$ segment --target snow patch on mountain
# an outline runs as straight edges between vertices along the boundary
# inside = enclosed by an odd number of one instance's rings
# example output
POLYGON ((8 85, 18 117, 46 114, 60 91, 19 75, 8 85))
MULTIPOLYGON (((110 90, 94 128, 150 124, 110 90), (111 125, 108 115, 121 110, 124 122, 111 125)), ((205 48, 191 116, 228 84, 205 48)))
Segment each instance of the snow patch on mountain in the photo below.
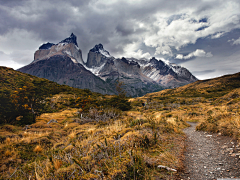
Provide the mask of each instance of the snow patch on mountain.
POLYGON ((172 63, 170 64, 169 65, 169 66, 175 73, 180 74, 181 74, 182 67, 179 65, 172 63))
POLYGON ((103 49, 99 49, 99 52, 103 55, 107 57, 112 57, 109 53, 109 52, 103 49))
POLYGON ((148 72, 144 75, 148 75, 146 76, 154 80, 155 81, 156 81, 162 76, 158 73, 160 72, 154 68, 155 69, 151 69, 153 70, 148 72))
POLYGON ((94 75, 99 76, 99 73, 102 68, 103 68, 106 63, 102 64, 101 66, 97 67, 88 68, 88 67, 84 65, 85 68, 93 73, 94 75))
POLYGON ((93 52, 99 53, 107 57, 112 57, 109 52, 104 49, 102 44, 101 43, 99 44, 94 46, 90 51, 93 52))

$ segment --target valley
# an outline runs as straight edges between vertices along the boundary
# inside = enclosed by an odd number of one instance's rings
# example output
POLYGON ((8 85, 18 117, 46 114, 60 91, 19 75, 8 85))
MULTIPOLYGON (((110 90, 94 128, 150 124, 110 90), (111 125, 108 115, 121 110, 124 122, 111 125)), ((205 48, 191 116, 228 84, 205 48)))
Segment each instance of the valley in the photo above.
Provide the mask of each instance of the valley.
POLYGON ((217 180, 240 179, 240 16, 240 0, 197 0, 153 0, 149 1, 139 0, 88 0, 57 0, 53 1, 25 0, 2 0, 0 6, 1 21, 0 26, 0 180, 207 180, 217 180))
MULTIPOLYGON (((200 132, 217 133, 220 137, 229 136, 234 142, 235 147, 239 147, 240 134, 239 105, 240 90, 239 79, 239 73, 209 80, 199 81, 174 89, 169 89, 147 94, 141 97, 133 98, 127 98, 119 83, 118 88, 118 95, 104 95, 63 85, 59 85, 53 82, 6 68, 1 67, 1 102, 5 101, 5 104, 1 104, 0 149, 1 154, 0 171, 1 179, 181 179, 181 174, 186 173, 185 160, 189 157, 185 156, 185 148, 192 145, 185 143, 186 136, 183 130, 189 126, 188 122, 199 122, 195 129, 200 132), (41 97, 36 107, 29 104, 31 97, 41 97), (26 93, 23 88, 31 88, 32 94, 26 93), (35 115, 35 119, 31 116, 33 108, 35 115)), ((226 155, 239 160, 237 148, 232 153, 226 155)))

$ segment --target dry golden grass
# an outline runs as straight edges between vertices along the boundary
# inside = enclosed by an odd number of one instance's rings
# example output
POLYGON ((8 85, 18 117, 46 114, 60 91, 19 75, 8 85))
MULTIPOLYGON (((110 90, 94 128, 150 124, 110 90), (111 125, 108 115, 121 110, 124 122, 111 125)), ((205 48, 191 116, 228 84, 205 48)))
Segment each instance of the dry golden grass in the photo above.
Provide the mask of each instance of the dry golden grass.
MULTIPOLYGON (((198 129, 207 131, 218 132, 224 135, 228 135, 240 140, 240 133, 239 102, 240 88, 230 92, 229 91, 223 96, 217 98, 209 97, 195 97, 196 94, 211 95, 211 91, 207 90, 214 90, 214 86, 220 86, 222 82, 221 78, 210 81, 197 82, 174 90, 169 89, 154 93, 148 94, 142 97, 128 99, 134 106, 132 110, 124 113, 121 117, 98 123, 94 122, 82 124, 77 123, 76 119, 80 120, 76 113, 81 109, 71 108, 52 113, 46 113, 37 118, 37 122, 31 125, 31 129, 23 131, 21 127, 9 125, 5 125, 0 128, 0 138, 2 143, 0 145, 0 168, 3 173, 0 178, 7 179, 15 171, 17 166, 21 167, 25 174, 31 175, 35 173, 35 176, 30 178, 59 179, 67 178, 71 179, 135 179, 157 179, 156 177, 163 179, 170 179, 171 173, 157 169, 157 165, 161 165, 180 170, 183 168, 182 158, 184 149, 184 136, 182 129, 188 126, 185 121, 199 122, 198 129), (186 92, 196 90, 196 93, 190 98, 186 92), (57 120, 57 123, 46 124, 52 119, 57 120), (146 106, 142 108, 142 102, 147 102, 146 106)), ((61 103, 68 104, 74 95, 59 94, 49 99, 56 107, 61 106, 61 103)), ((94 109, 86 116, 91 117, 97 113, 98 109, 94 109)), ((104 98, 109 98, 112 96, 107 96, 104 98)))
POLYGON ((10 144, 11 140, 9 137, 7 138, 6 138, 5 142, 8 146, 10 144))
POLYGON ((37 153, 41 153, 43 150, 42 146, 41 145, 37 145, 34 149, 33 151, 37 153))
POLYGON ((72 131, 68 136, 70 139, 74 139, 76 136, 76 132, 72 131))
POLYGON ((12 155, 12 152, 11 151, 7 149, 4 154, 7 158, 8 157, 12 155))
POLYGON ((54 160, 53 164, 54 162, 54 168, 57 170, 61 168, 62 164, 63 164, 61 160, 55 159, 57 160, 54 160))
MULTIPOLYGON (((233 115, 237 106, 233 105, 216 106, 203 99, 190 98, 186 99, 180 98, 174 98, 176 102, 168 103, 167 99, 165 104, 153 98, 146 108, 141 107, 138 100, 142 100, 147 101, 148 96, 130 100, 137 105, 132 110, 127 112, 117 120, 100 123, 89 123, 81 124, 77 123, 72 120, 76 115, 77 109, 70 109, 54 113, 43 114, 31 128, 24 132, 18 130, 18 134, 24 135, 20 138, 8 137, 9 139, 5 139, 4 144, 0 144, 0 149, 11 149, 10 147, 23 143, 32 147, 32 161, 37 162, 38 166, 45 167, 45 177, 51 177, 50 172, 55 172, 57 178, 62 179, 62 175, 70 174, 74 172, 86 172, 74 178, 83 179, 88 179, 92 177, 100 178, 101 174, 93 173, 104 169, 103 174, 106 179, 112 179, 125 176, 131 179, 134 168, 138 168, 140 173, 146 179, 152 179, 156 176, 167 179, 169 176, 167 172, 157 170, 156 165, 162 165, 181 170, 183 167, 182 158, 184 147, 184 135, 181 130, 187 126, 186 121, 195 121, 201 124, 206 123, 211 111, 211 117, 218 119, 219 132, 227 132, 231 129, 234 137, 238 137, 240 125, 238 116, 234 117, 233 115), (46 125, 50 119, 54 119, 59 122, 46 125), (48 146, 42 142, 49 142, 48 146), (184 99, 185 103, 180 104, 184 99)), ((19 159, 21 152, 17 152, 13 153, 4 159, 7 163, 9 157, 19 159)), ((41 170, 37 168, 38 175, 42 177, 41 170)), ((211 122, 209 128, 215 129, 211 122)), ((27 165, 28 161, 23 161, 22 164, 27 165)), ((3 163, 4 167, 9 168, 3 163)))
MULTIPOLYGON (((104 166, 108 172, 107 178, 111 178, 119 175, 128 173, 127 166, 133 166, 132 158, 136 156, 143 160, 143 166, 147 168, 146 164, 150 163, 166 150, 173 155, 169 157, 165 155, 160 158, 151 165, 155 166, 160 163, 176 168, 180 167, 177 161, 171 160, 178 157, 178 153, 174 153, 173 148, 163 148, 169 144, 173 146, 177 145, 178 141, 173 141, 174 138, 168 138, 168 133, 167 133, 154 137, 155 130, 153 130, 153 124, 161 123, 162 114, 154 111, 153 112, 145 111, 130 111, 124 116, 121 119, 110 122, 103 126, 98 126, 98 124, 85 124, 81 125, 77 123, 73 123, 68 120, 76 110, 76 109, 54 113, 41 116, 46 120, 37 120, 39 121, 31 126, 35 127, 24 132, 20 132, 23 136, 19 139, 9 138, 3 147, 10 145, 18 144, 23 142, 32 145, 32 143, 39 143, 37 139, 48 137, 54 138, 53 145, 47 150, 52 152, 52 161, 49 159, 37 161, 38 166, 46 167, 44 171, 45 176, 49 176, 49 172, 53 170, 57 172, 60 179, 60 174, 69 173, 80 167, 90 172, 80 177, 81 178, 89 179, 91 177, 95 177, 94 173, 94 169, 98 170, 104 166), (53 131, 44 131, 49 128, 46 124, 47 120, 52 118, 58 119, 59 123, 55 126, 51 125, 53 131), (146 123, 139 125, 134 125, 130 127, 131 121, 134 121, 138 119, 143 119, 146 123), (79 164, 76 166, 70 162, 66 155, 67 154, 71 154, 79 164), (93 155, 97 153, 105 153, 103 160, 93 159, 97 157, 93 155), (84 154, 81 160, 75 155, 76 150, 84 154), (155 148, 155 153, 147 153, 152 151, 151 145, 155 148), (129 150, 133 150, 133 154, 129 156, 129 150), (156 140, 159 144, 153 145, 156 140), (164 163, 169 158, 169 163, 164 163), (112 158, 106 158, 110 156, 112 158), (51 118, 46 117, 51 116, 51 118)), ((39 145, 40 144, 34 146, 32 151, 40 156, 46 156, 45 146, 39 145)), ((157 171, 148 169, 148 171, 144 170, 145 176, 151 177, 152 173, 159 174, 157 171)), ((36 169, 37 174, 43 178, 43 175, 39 169, 36 169)), ((173 120, 166 123, 171 124, 176 121, 173 120)), ((19 158, 17 154, 15 159, 19 158)), ((177 127, 177 123, 173 125, 177 127)), ((161 176, 168 176, 166 174, 161 176)))
POLYGON ((43 114, 35 120, 38 122, 42 122, 46 123, 52 119, 54 119, 58 121, 58 123, 61 123, 68 118, 75 117, 75 113, 79 110, 76 108, 68 108, 70 109, 63 110, 59 112, 53 113, 47 113, 43 114))

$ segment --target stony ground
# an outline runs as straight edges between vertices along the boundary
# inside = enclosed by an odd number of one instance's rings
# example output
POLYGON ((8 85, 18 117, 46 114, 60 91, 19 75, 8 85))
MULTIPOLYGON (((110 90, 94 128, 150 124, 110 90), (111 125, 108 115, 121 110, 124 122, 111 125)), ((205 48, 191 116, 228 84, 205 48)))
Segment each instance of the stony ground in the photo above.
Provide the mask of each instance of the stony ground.
POLYGON ((209 180, 227 178, 235 178, 240 179, 240 145, 230 137, 222 136, 219 134, 215 134, 203 132, 195 131, 196 123, 188 123, 192 126, 184 130, 187 136, 186 143, 185 162, 184 160, 185 167, 185 171, 181 175, 181 179, 185 180, 189 179, 198 180, 209 180))

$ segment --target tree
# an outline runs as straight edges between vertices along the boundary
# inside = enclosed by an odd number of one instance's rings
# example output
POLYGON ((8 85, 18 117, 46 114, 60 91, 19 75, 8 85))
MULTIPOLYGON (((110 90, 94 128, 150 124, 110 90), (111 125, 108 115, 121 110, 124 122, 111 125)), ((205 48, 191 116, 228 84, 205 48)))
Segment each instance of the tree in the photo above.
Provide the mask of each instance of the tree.
POLYGON ((11 96, 11 92, 8 90, 2 90, 0 93, 0 124, 3 123, 11 123, 15 120, 18 115, 18 114, 15 110, 15 106, 13 102, 12 102, 10 98, 11 96))
POLYGON ((124 83, 119 81, 117 81, 116 86, 116 90, 118 93, 118 95, 113 97, 109 100, 109 104, 114 107, 119 109, 123 111, 126 111, 131 109, 131 104, 128 100, 126 96, 126 93, 124 89, 123 88, 124 83))
POLYGON ((124 83, 121 81, 117 81, 115 87, 119 97, 124 98, 126 98, 126 93, 124 89, 123 90, 124 83))

